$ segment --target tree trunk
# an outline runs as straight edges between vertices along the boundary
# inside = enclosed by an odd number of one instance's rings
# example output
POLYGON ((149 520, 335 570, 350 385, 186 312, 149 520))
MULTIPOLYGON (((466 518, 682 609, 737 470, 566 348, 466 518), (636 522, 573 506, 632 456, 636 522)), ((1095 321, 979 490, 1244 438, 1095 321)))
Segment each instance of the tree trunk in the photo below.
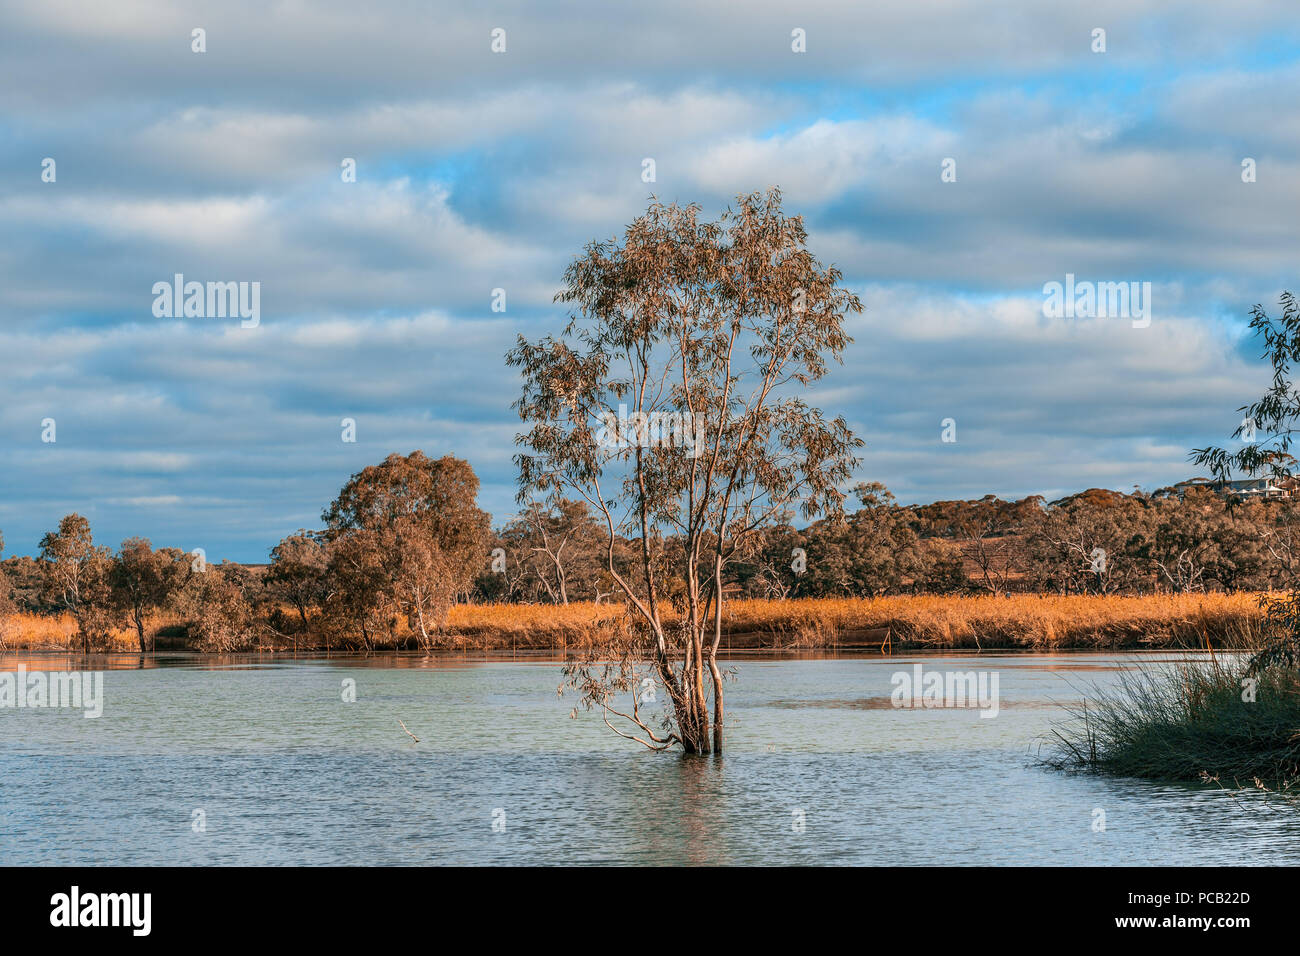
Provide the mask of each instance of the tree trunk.
POLYGON ((714 752, 720 754, 723 748, 723 733, 724 701, 722 676, 716 662, 716 657, 722 634, 723 594, 722 563, 720 556, 715 556, 713 577, 714 595, 713 636, 707 659, 713 684, 714 694, 713 738, 714 752))
POLYGON ((709 664, 714 690, 713 741, 714 752, 720 754, 723 749, 723 731, 724 701, 722 675, 712 654, 709 655, 709 664))
POLYGON ((696 707, 691 706, 690 699, 686 699, 680 704, 675 704, 678 729, 684 754, 708 754, 710 750, 710 743, 707 730, 708 717, 698 713, 696 707))
POLYGON ((427 657, 430 653, 432 642, 427 630, 423 608, 423 601, 417 598, 414 603, 417 613, 417 619, 420 636, 420 647, 427 657))
MULTIPOLYGON (((701 655, 693 652, 682 673, 678 696, 674 696, 673 701, 678 731, 684 752, 690 754, 708 754, 712 751, 707 700, 703 694, 703 675, 701 655)), ((699 640, 695 639, 695 648, 699 649, 699 640)))

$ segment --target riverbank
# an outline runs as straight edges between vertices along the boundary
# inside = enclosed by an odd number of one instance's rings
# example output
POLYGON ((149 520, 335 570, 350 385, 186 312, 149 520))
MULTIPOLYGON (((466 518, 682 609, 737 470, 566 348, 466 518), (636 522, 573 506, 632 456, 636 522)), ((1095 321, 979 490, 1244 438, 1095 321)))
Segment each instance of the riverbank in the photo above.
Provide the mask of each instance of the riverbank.
MULTIPOLYGON (((867 599, 737 600, 725 605, 723 645, 728 649, 876 648, 881 649, 1147 649, 1257 646, 1262 618, 1255 594, 1206 594, 1127 596, 1045 596, 1018 594, 1011 597, 897 596, 867 599)), ((579 603, 567 605, 457 605, 450 613, 444 644, 455 649, 565 648, 572 644, 598 642, 624 622, 622 605, 579 603)), ((16 649, 76 650, 76 626, 71 617, 18 614, 0 623, 0 646, 16 649)), ((183 626, 165 616, 150 621, 148 630, 160 650, 186 648, 183 626)), ((310 631, 299 635, 269 635, 261 649, 313 648, 320 643, 310 631)), ((138 645, 134 630, 120 628, 115 634, 115 650, 134 650, 138 645)))

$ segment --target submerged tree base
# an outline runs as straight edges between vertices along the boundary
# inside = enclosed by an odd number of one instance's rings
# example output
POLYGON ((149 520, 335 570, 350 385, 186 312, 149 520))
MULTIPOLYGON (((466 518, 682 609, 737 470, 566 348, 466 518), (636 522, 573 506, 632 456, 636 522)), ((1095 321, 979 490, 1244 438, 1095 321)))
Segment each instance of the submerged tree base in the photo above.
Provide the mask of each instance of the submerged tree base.
POLYGON ((1253 670, 1246 659, 1146 665, 1122 677, 1119 690, 1100 693, 1071 711, 1071 725, 1053 730, 1048 765, 1061 769, 1072 768, 1154 780, 1217 782, 1229 789, 1253 787, 1283 792, 1300 791, 1300 669, 1273 665, 1253 670))

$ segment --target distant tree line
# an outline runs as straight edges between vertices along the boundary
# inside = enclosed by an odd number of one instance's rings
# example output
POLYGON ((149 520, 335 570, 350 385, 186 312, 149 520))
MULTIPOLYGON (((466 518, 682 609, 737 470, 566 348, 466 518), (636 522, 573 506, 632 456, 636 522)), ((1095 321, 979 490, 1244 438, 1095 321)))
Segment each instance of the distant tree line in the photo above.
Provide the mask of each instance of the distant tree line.
POLYGON ((302 530, 283 539, 272 551, 270 565, 253 567, 227 561, 208 566, 202 553, 154 547, 144 538, 128 538, 116 552, 94 544, 88 520, 72 513, 41 540, 38 557, 13 557, 1 563, 0 609, 73 616, 83 651, 110 647, 114 630, 128 625, 135 630, 141 652, 153 649, 158 634, 146 628, 146 620, 157 613, 174 622, 164 633, 199 651, 232 651, 306 643, 366 650, 382 645, 433 647, 443 630, 451 603, 470 596, 491 537, 489 516, 475 506, 479 482, 467 462, 453 457, 430 459, 417 450, 408 456, 395 455, 354 475, 324 512, 322 530, 302 530))
MULTIPOLYGON (((476 503, 478 481, 468 462, 452 457, 430 459, 419 452, 394 456, 353 476, 322 515, 323 528, 289 534, 271 550, 269 565, 207 564, 200 554, 128 537, 115 552, 94 543, 88 519, 72 513, 41 539, 38 557, 11 557, 0 564, 0 619, 18 612, 71 615, 83 650, 103 649, 120 628, 132 629, 142 652, 154 649, 159 632, 179 645, 210 652, 305 645, 369 651, 379 647, 433 648, 445 633, 450 607, 459 602, 556 604, 618 601, 603 528, 584 501, 532 502, 497 530, 476 503)), ((993 497, 903 506, 879 483, 859 484, 844 517, 797 528, 787 521, 765 530, 729 570, 727 588, 733 596, 779 600, 803 597, 869 597, 893 594, 999 594, 1009 592, 1124 594, 1272 589, 1285 586, 1300 560, 1300 500, 1235 500, 1204 486, 1124 494, 1095 488, 1051 503, 1036 495, 1012 502, 993 497)), ((681 544, 668 540, 655 542, 665 594, 673 603, 685 600, 681 544)), ((614 573, 634 574, 639 541, 619 538, 612 557, 614 573)))
POLYGON ((858 485, 859 508, 841 524, 819 523, 802 530, 786 527, 768 533, 764 550, 742 582, 746 594, 778 597, 852 595, 873 596, 897 593, 1002 593, 1014 591, 1067 594, 1136 594, 1164 592, 1263 590, 1284 586, 1300 554, 1296 531, 1300 500, 1245 500, 1225 496, 1206 486, 1126 494, 1096 488, 1049 503, 1039 495, 1008 502, 991 495, 977 500, 940 501, 924 505, 899 506, 883 485, 858 485), (795 547, 806 552, 806 571, 796 575, 789 557, 795 547))

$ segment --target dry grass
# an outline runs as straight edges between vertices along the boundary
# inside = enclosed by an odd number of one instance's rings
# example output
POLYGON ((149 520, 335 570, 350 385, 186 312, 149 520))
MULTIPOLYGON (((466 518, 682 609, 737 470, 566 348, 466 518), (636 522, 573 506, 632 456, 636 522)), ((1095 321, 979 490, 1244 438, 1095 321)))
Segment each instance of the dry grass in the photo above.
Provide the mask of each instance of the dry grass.
MULTIPOLYGON (((12 648, 63 650, 77 650, 80 645, 77 635, 77 626, 71 614, 52 616, 20 613, 0 621, 0 646, 12 648)), ((139 648, 135 630, 117 629, 114 633, 114 649, 126 651, 139 648)))
POLYGON ((881 645, 954 648, 1080 648, 1205 646, 1207 639, 1217 646, 1247 646, 1257 637, 1262 619, 1256 594, 1157 595, 1137 597, 1111 596, 1044 596, 1019 594, 1007 597, 899 596, 870 599, 825 599, 783 602, 743 601, 729 604, 725 622, 734 647, 757 640, 764 646, 808 647, 881 645))
MULTIPOLYGON (((1254 645, 1262 621, 1255 594, 1204 594, 1125 597, 1015 595, 1011 597, 898 596, 872 599, 817 599, 786 601, 736 600, 727 603, 724 619, 724 646, 731 648, 909 647, 960 648, 1144 648, 1254 645)), ((534 605, 459 605, 451 610, 446 643, 462 649, 551 649, 595 641, 623 623, 622 605, 577 603, 566 606, 534 605)), ((75 625, 70 617, 42 617, 22 613, 0 624, 7 647, 76 650, 75 625)), ((119 650, 135 650, 135 632, 122 629, 115 634, 119 650)), ((151 630, 170 622, 159 619, 151 630)))
MULTIPOLYGON (((1204 647, 1208 640, 1216 646, 1249 646, 1258 635, 1262 618, 1255 594, 1207 594, 1125 597, 1016 595, 1012 597, 897 596, 872 599, 818 599, 787 601, 739 600, 727 603, 724 616, 725 644, 731 648, 906 647, 967 648, 1051 648, 1204 647)), ((618 605, 576 604, 560 608, 541 605, 462 606, 455 609, 448 624, 456 643, 468 646, 552 646, 590 636, 597 622, 620 616, 618 605)))
POLYGON ((552 648, 589 640, 608 628, 620 626, 625 617, 623 605, 619 604, 581 602, 565 606, 518 604, 457 605, 451 609, 447 626, 450 641, 454 646, 470 648, 481 647, 552 648))

